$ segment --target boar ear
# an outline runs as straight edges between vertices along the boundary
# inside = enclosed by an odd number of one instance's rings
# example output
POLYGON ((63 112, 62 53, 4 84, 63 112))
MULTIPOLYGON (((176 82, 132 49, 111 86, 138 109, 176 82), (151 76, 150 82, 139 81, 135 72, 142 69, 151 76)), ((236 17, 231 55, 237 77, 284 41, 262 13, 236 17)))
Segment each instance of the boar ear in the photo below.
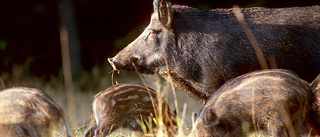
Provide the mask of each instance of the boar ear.
POLYGON ((162 25, 163 25, 168 28, 171 28, 172 18, 172 11, 170 2, 168 2, 165 0, 154 0, 153 7, 154 5, 154 12, 157 12, 158 14, 158 18, 162 25))
POLYGON ((219 120, 219 119, 216 114, 214 110, 210 109, 208 109, 205 113, 205 123, 206 125, 213 124, 217 124, 219 120))

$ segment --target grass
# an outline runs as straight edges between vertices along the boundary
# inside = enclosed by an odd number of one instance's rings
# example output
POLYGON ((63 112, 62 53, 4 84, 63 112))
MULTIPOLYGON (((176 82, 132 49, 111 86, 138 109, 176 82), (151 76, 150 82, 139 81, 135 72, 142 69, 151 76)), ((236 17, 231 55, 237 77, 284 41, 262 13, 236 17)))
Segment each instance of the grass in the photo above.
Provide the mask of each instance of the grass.
MULTIPOLYGON (((18 87, 20 86, 37 88, 42 90, 48 94, 53 100, 63 108, 69 127, 72 137, 77 137, 82 136, 85 130, 91 121, 92 109, 91 105, 95 94, 107 88, 112 85, 111 75, 110 71, 113 69, 109 66, 103 67, 93 67, 90 72, 82 71, 79 77, 73 81, 74 95, 74 104, 76 108, 76 112, 69 112, 63 79, 62 75, 56 76, 50 76, 49 80, 47 81, 42 78, 32 76, 29 72, 28 65, 21 66, 15 65, 12 70, 12 73, 4 73, 0 74, 0 88, 18 87), (69 120, 73 117, 78 117, 74 123, 69 120)), ((177 105, 183 119, 181 122, 181 129, 191 127, 191 113, 200 111, 200 107, 203 103, 193 98, 187 97, 184 92, 176 91, 176 100, 175 102, 170 86, 164 86, 167 84, 165 80, 157 76, 149 75, 142 75, 140 76, 134 72, 121 71, 120 75, 114 73, 114 82, 121 83, 129 83, 142 84, 144 83, 157 91, 166 91, 164 92, 159 92, 160 95, 168 100, 168 104, 171 110, 175 110, 177 105)), ((53 134, 55 137, 66 136, 62 122, 53 134)), ((109 136, 135 136, 130 131, 119 130, 109 136)))

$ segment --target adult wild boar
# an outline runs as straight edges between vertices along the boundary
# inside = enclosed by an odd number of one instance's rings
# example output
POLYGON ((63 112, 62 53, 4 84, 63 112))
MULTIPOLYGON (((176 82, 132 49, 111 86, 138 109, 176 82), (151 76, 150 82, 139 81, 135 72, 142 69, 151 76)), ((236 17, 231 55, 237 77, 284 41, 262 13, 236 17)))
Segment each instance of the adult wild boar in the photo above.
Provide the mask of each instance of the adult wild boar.
POLYGON ((306 115, 310 108, 310 104, 312 97, 312 93, 309 84, 290 71, 274 69, 272 70, 256 71, 245 74, 227 82, 219 89, 214 93, 210 99, 200 111, 199 116, 194 118, 195 120, 193 128, 193 132, 196 137, 214 137, 219 136, 224 137, 247 136, 255 132, 259 132, 266 133, 271 136, 282 136, 280 137, 288 136, 292 137, 301 134, 306 135, 309 131, 309 127, 304 124, 306 117, 306 115))
MULTIPOLYGON (((164 0, 154 0, 154 11, 151 17, 150 23, 139 37, 122 50, 115 57, 107 59, 115 70, 121 69, 131 71, 137 69, 140 73, 155 74, 159 74, 168 80, 170 75, 173 82, 176 86, 193 95, 201 99, 206 100, 224 83, 228 80, 251 71, 261 69, 259 62, 251 45, 235 16, 232 9, 218 9, 207 11, 200 10, 186 6, 172 5, 164 0)), ((274 9, 256 7, 250 8, 240 9, 258 42, 269 65, 277 66, 277 68, 288 69, 295 71, 301 78, 310 82, 320 73, 320 6, 305 7, 281 8, 274 9)))

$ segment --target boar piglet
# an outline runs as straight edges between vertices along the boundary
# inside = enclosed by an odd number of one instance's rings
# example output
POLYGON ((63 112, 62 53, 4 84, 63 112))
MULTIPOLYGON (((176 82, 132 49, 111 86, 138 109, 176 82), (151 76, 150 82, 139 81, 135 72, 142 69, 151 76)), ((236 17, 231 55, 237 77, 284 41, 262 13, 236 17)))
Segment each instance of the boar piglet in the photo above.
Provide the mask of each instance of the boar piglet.
POLYGON ((200 111, 199 115, 194 114, 194 118, 193 135, 200 137, 217 136, 224 137, 247 136, 255 132, 266 134, 274 137, 279 136, 288 136, 292 137, 301 134, 306 134, 309 130, 304 126, 306 112, 309 110, 309 101, 313 97, 309 85, 306 81, 302 80, 292 72, 285 70, 279 70, 275 69, 273 70, 256 71, 238 77, 225 83, 210 99, 200 111))
POLYGON ((12 88, 0 89, 0 129, 1 127, 0 133, 9 137, 24 136, 38 137, 41 136, 51 136, 52 132, 56 128, 61 118, 63 120, 67 132, 67 136, 70 136, 66 122, 61 108, 45 93, 39 89, 23 87, 16 87, 12 88))
MULTIPOLYGON (((155 111, 159 109, 157 109, 152 106, 157 106, 159 102, 162 104, 162 111, 163 121, 167 128, 168 128, 168 132, 174 131, 175 124, 172 120, 175 116, 175 114, 171 112, 168 105, 164 99, 158 100, 157 97, 157 93, 152 89, 148 87, 142 85, 130 84, 118 84, 110 87, 105 90, 98 93, 95 97, 93 102, 93 106, 94 124, 85 132, 84 136, 105 136, 109 134, 119 128, 128 129, 135 132, 135 133, 142 134, 143 131, 140 124, 138 124, 137 120, 142 121, 152 119, 156 116, 155 111)), ((150 121, 153 123, 152 127, 156 128, 155 122, 150 121)), ((158 118, 160 114, 159 115, 157 111, 158 118)))
POLYGON ((318 75, 318 77, 309 85, 311 85, 311 89, 313 93, 313 98, 310 111, 308 113, 307 117, 307 121, 310 125, 312 127, 312 131, 313 135, 317 135, 320 136, 320 75, 318 75))
POLYGON ((32 127, 29 126, 31 125, 23 124, 10 124, 6 125, 0 125, 0 136, 3 137, 33 137, 40 136, 34 132, 36 131, 33 131, 32 127))
MULTIPOLYGON (((115 70, 122 70, 135 71, 136 68, 140 73, 154 74, 158 74, 168 80, 172 81, 176 87, 182 89, 186 92, 205 101, 209 99, 212 94, 228 80, 249 72, 261 69, 260 65, 254 50, 235 15, 232 9, 217 9, 205 11, 185 6, 175 5, 171 6, 171 4, 165 0, 154 0, 154 11, 151 17, 150 23, 141 34, 131 43, 112 58, 107 59, 115 70)), ((311 83, 320 72, 320 6, 311 6, 309 7, 273 8, 265 8, 257 7, 240 9, 243 14, 246 21, 257 40, 261 48, 269 66, 281 69, 289 69, 295 72, 303 79, 311 83)))

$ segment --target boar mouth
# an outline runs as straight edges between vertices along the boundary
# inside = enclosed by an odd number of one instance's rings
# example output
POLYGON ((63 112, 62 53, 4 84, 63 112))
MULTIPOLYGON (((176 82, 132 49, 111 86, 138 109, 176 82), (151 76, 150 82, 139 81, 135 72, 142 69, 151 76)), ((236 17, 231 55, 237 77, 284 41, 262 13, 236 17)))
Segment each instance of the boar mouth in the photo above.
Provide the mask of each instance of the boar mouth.
POLYGON ((112 58, 108 58, 108 61, 111 66, 112 66, 113 70, 121 70, 119 69, 128 70, 129 71, 134 70, 132 66, 129 64, 123 64, 116 61, 112 58))
POLYGON ((111 66, 112 66, 113 70, 118 70, 115 64, 116 63, 114 63, 112 58, 108 58, 108 61, 111 66))
POLYGON ((151 74, 155 73, 143 65, 138 65, 138 61, 137 59, 133 59, 127 62, 131 62, 132 63, 128 63, 122 64, 115 61, 114 60, 113 58, 108 58, 108 62, 109 62, 113 69, 114 70, 121 70, 119 69, 130 71, 138 71, 140 73, 151 74))

